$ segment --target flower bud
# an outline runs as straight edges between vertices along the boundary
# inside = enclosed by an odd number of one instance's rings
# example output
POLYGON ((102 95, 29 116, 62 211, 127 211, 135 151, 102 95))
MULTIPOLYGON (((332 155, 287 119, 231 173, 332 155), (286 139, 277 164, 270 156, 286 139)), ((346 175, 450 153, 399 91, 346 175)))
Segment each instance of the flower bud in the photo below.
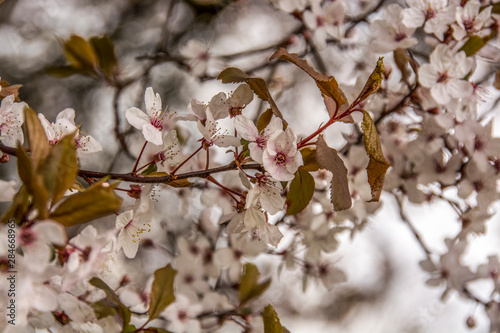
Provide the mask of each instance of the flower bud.
POLYGON ((2 152, 2 156, 0 158, 0 163, 5 163, 9 162, 10 157, 8 156, 10 155, 4 154, 2 152))
POLYGON ((467 327, 471 329, 475 327, 476 325, 476 323, 474 317, 470 316, 469 316, 466 321, 466 323, 467 327))

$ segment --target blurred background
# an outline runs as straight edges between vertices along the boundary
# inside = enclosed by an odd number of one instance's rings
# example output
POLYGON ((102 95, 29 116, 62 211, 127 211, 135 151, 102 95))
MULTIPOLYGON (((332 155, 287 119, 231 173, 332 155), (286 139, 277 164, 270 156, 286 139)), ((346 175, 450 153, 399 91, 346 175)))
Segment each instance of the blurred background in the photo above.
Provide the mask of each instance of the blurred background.
MULTIPOLYGON (((264 0, 107 0, 6 0, 0 3, 0 78, 12 84, 22 84, 18 97, 52 122, 61 110, 70 107, 76 109, 76 122, 83 124, 82 129, 102 143, 103 151, 94 158, 82 160, 82 167, 93 170, 128 171, 135 155, 142 145, 133 139, 141 133, 130 131, 123 112, 132 106, 142 107, 145 87, 152 86, 161 96, 163 105, 178 113, 185 113, 192 98, 207 102, 219 91, 231 92, 237 85, 224 85, 215 79, 220 70, 230 66, 240 67, 251 75, 266 79, 287 119, 299 136, 309 133, 328 118, 326 112, 310 112, 323 108, 323 102, 311 79, 291 66, 269 65, 269 57, 280 45, 307 58, 314 53, 298 35, 305 30, 300 21, 264 0), (123 85, 118 87, 105 80, 82 75, 65 76, 53 69, 67 64, 62 45, 73 33, 85 38, 107 35, 113 42, 118 63, 115 75, 123 85), (115 139, 116 114, 128 151, 115 139)), ((426 257, 409 229, 401 220, 394 199, 390 196, 382 195, 383 206, 359 234, 339 240, 342 246, 331 255, 348 275, 348 282, 337 286, 331 291, 313 283, 303 290, 302 273, 285 272, 273 279, 273 293, 267 296, 272 299, 283 325, 293 332, 487 332, 489 324, 482 310, 477 312, 475 303, 463 299, 452 293, 441 301, 443 289, 425 286, 428 276, 417 264, 426 257), (473 316, 477 326, 467 329, 466 319, 473 316)), ((428 203, 418 206, 409 206, 408 215, 431 249, 437 253, 445 252, 444 238, 455 236, 460 229, 455 214, 449 207, 439 203, 428 203)), ((352 70, 370 73, 377 59, 367 59, 365 51, 350 47, 348 40, 346 46, 325 50, 322 54, 323 64, 311 62, 317 69, 335 75, 340 83, 354 85, 352 70)), ((464 258, 468 263, 482 262, 489 254, 498 253, 500 229, 496 215, 489 223, 489 232, 473 241, 464 258)), ((341 133, 349 133, 350 128, 332 126, 325 135, 334 148, 342 147, 345 141, 341 133)), ((392 1, 347 1, 352 12, 361 12, 392 1)), ((248 108, 248 116, 255 119, 267 106, 255 99, 248 108)), ((0 165, 1 179, 15 178, 15 164, 0 165)), ((476 293, 487 296, 491 289, 478 283, 476 293)), ((359 30, 367 29, 361 23, 359 30)))

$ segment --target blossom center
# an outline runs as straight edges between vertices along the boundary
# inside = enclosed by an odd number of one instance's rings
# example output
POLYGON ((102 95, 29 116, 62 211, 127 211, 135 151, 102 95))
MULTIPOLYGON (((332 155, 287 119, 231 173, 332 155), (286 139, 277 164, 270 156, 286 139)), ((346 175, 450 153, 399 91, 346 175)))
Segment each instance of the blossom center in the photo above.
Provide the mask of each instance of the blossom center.
POLYGON ((267 139, 264 137, 258 137, 255 142, 259 148, 264 149, 266 147, 267 139))
POLYGON ((394 40, 397 42, 399 42, 407 38, 409 36, 405 35, 407 34, 403 32, 399 32, 394 36, 394 40))
POLYGON ((474 21, 473 19, 469 19, 464 21, 463 20, 463 25, 466 31, 468 31, 473 30, 474 26, 474 21))
POLYGON ((425 16, 425 20, 428 20, 433 18, 436 17, 436 12, 433 8, 429 7, 425 10, 424 14, 425 16))
POLYGON ((318 27, 321 27, 325 25, 325 21, 324 17, 320 16, 317 16, 316 19, 316 23, 318 27))
POLYGON ((133 242, 135 243, 138 239, 140 243, 144 240, 141 238, 137 238, 136 240, 136 237, 140 236, 142 233, 151 231, 151 225, 149 224, 145 224, 146 227, 146 225, 150 228, 148 229, 147 229, 143 227, 139 227, 134 224, 134 219, 131 219, 127 225, 125 227, 126 230, 128 230, 133 242))
POLYGON ((442 83, 447 81, 449 77, 448 73, 444 72, 445 73, 439 73, 438 80, 437 78, 437 83, 442 83))
POLYGON ((151 119, 151 123, 153 126, 161 131, 163 128, 163 120, 160 118, 154 117, 151 119))
POLYGON ((35 234, 29 228, 25 228, 21 233, 20 238, 21 242, 23 245, 27 245, 31 244, 35 242, 37 238, 35 234))
POLYGON ((284 165, 286 162, 286 155, 282 152, 278 152, 276 156, 276 160, 275 158, 277 164, 280 165, 284 165))

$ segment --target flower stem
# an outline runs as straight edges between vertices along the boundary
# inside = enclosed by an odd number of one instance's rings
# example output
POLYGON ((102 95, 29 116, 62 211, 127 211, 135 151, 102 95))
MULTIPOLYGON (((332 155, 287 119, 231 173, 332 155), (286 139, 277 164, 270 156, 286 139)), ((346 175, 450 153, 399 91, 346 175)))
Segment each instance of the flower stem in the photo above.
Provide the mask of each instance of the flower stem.
POLYGON ((171 175, 174 175, 179 168, 181 167, 190 159, 204 147, 202 145, 194 152, 180 164, 172 171, 171 175))
POLYGON ((137 158, 137 159, 135 163, 134 167, 132 171, 132 174, 136 174, 138 170, 137 169, 138 164, 148 142, 149 141, 145 141, 145 142, 138 157, 137 158))

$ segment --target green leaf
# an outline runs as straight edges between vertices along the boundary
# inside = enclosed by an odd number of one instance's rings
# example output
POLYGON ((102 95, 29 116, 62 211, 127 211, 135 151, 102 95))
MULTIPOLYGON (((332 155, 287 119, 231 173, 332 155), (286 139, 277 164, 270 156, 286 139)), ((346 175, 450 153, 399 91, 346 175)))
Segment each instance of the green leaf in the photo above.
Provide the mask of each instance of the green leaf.
POLYGON ((103 72, 108 78, 112 78, 117 67, 117 61, 116 56, 114 50, 114 46, 111 40, 108 36, 101 37, 91 37, 90 42, 98 58, 99 66, 103 72))
POLYGON ((283 328, 281 324, 278 316, 272 305, 269 304, 269 305, 265 307, 262 315, 263 317, 264 329, 264 333, 283 333, 283 328))
POLYGON ((104 318, 109 316, 113 316, 117 313, 116 308, 115 306, 110 304, 110 303, 107 299, 103 299, 103 300, 93 303, 91 306, 98 320, 99 319, 104 318))
POLYGON ((336 80, 334 76, 328 76, 327 74, 323 74, 319 73, 304 60, 299 58, 297 54, 290 54, 285 48, 281 48, 271 56, 270 60, 277 59, 282 59, 290 62, 294 64, 300 68, 316 81, 316 83, 322 94, 331 98, 336 102, 338 108, 348 101, 347 100, 340 89, 336 80))
POLYGON ((254 264, 248 263, 244 265, 244 271, 241 280, 239 288, 239 292, 240 306, 252 299, 259 297, 269 286, 271 282, 271 279, 267 279, 259 284, 258 281, 260 274, 257 268, 254 264))
POLYGON ((383 186, 385 175, 391 164, 384 157, 379 136, 378 135, 376 127, 369 113, 363 110, 363 118, 362 127, 364 134, 365 149, 369 157, 369 163, 367 167, 368 181, 371 188, 372 199, 369 201, 379 201, 383 186))
POLYGON ((102 180, 89 187, 86 191, 74 194, 65 199, 50 215, 50 218, 57 221, 65 226, 72 226, 87 222, 91 220, 111 214, 120 209, 122 200, 114 192, 117 183, 106 187, 102 185, 105 180, 102 180))
POLYGON ((500 14, 500 3, 495 3, 494 5, 493 3, 492 9, 492 13, 499 14, 500 14))
POLYGON ((385 70, 384 68, 383 57, 380 57, 377 62, 376 68, 374 70, 371 74, 361 92, 357 98, 355 103, 356 105, 368 98, 372 94, 376 92, 380 87, 383 81, 383 74, 385 70))
POLYGON ((49 194, 43 183, 43 180, 41 174, 37 173, 33 165, 32 159, 27 154, 23 147, 19 146, 16 151, 17 161, 18 173, 28 192, 33 198, 33 205, 38 211, 38 219, 46 219, 48 215, 48 209, 47 205, 49 200, 49 194))
POLYGON ((140 173, 143 175, 149 175, 157 171, 157 164, 155 163, 153 163, 149 165, 145 170, 140 173))
POLYGON ((287 208, 286 215, 293 215, 299 213, 307 207, 312 198, 314 193, 315 185, 314 179, 309 172, 305 170, 300 167, 290 185, 290 189, 287 195, 287 208))
POLYGON ((460 51, 464 51, 467 57, 471 56, 480 50, 487 42, 483 38, 478 35, 473 35, 475 36, 470 37, 467 41, 459 50, 460 51))
POLYGON ((30 108, 25 108, 25 121, 27 128, 27 136, 29 141, 29 145, 31 153, 31 158, 32 164, 35 170, 36 170, 42 161, 46 158, 49 153, 50 146, 46 135, 43 127, 35 111, 30 108))
POLYGON ((339 211, 347 209, 351 207, 352 203, 351 197, 348 184, 347 171, 348 171, 344 164, 343 160, 339 157, 337 151, 334 149, 329 147, 325 141, 322 135, 320 135, 316 143, 317 149, 316 155, 318 164, 322 168, 332 172, 331 189, 331 200, 335 211, 339 211))
POLYGON ((166 267, 156 270, 154 274, 154 280, 152 286, 150 297, 151 298, 148 311, 148 321, 150 321, 157 318, 166 307, 175 301, 174 288, 174 281, 177 271, 172 268, 169 263, 166 267))
POLYGON ((137 328, 134 326, 136 325, 128 324, 123 328, 122 333, 135 333, 137 332, 137 328))
POLYGON ((50 66, 45 69, 46 73, 49 75, 56 77, 62 78, 70 76, 76 74, 88 74, 92 73, 90 70, 86 69, 77 68, 70 66, 50 66))
POLYGON ((271 121, 273 113, 272 109, 268 109, 262 113, 259 118, 257 122, 257 128, 260 134, 268 125, 271 121))
POLYGON ((122 318, 124 331, 129 325, 131 317, 131 310, 121 302, 119 298, 116 294, 113 289, 111 289, 102 279, 95 277, 91 279, 90 278, 89 283, 97 288, 103 290, 106 295, 108 300, 115 304, 118 308, 119 315, 122 318))
POLYGON ((313 172, 313 171, 317 171, 319 170, 319 166, 317 162, 316 153, 317 155, 316 149, 310 147, 306 147, 302 149, 301 148, 300 152, 302 155, 304 165, 300 167, 302 168, 302 170, 313 172))
POLYGON ((1 223, 7 224, 10 220, 14 219, 15 223, 21 223, 23 217, 28 210, 30 202, 29 199, 29 193, 26 186, 23 184, 14 197, 12 203, 8 209, 1 218, 1 223))
POLYGON ((87 68, 93 70, 95 69, 98 63, 97 55, 92 47, 86 40, 81 37, 77 35, 71 35, 70 39, 65 42, 64 45, 65 56, 72 66, 76 68, 87 68))
POLYGON ((52 205, 61 199, 66 191, 75 183, 78 170, 78 164, 76 154, 76 150, 74 134, 69 134, 64 137, 54 146, 50 150, 49 154, 39 169, 39 173, 43 175, 44 183, 52 198, 52 205))
POLYGON ((243 82, 247 83, 257 96, 261 99, 268 102, 272 109, 274 114, 282 120, 285 128, 286 128, 287 124, 276 104, 273 99, 271 94, 268 89, 265 81, 261 78, 250 77, 250 76, 240 69, 231 67, 224 70, 218 75, 217 79, 221 79, 223 83, 238 83, 243 82))

